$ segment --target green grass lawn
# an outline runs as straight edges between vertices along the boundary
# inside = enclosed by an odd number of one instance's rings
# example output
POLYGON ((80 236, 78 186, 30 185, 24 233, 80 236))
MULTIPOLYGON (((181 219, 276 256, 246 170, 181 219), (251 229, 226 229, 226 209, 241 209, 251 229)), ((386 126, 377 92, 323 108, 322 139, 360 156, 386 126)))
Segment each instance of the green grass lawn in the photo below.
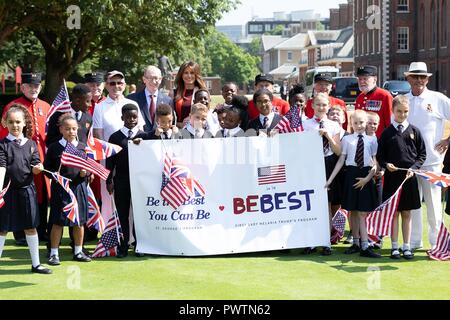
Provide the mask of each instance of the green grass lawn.
MULTIPOLYGON (((9 234, 0 264, 0 299, 165 299, 169 300, 186 299, 223 299, 227 300, 240 299, 370 299, 447 299, 450 295, 450 263, 432 261, 427 258, 425 249, 416 251, 415 259, 411 261, 402 260, 395 261, 388 258, 390 251, 390 240, 386 239, 381 259, 362 258, 357 255, 348 255, 342 254, 346 245, 341 244, 333 247, 334 254, 325 258, 317 253, 307 256, 301 254, 301 249, 287 251, 190 258, 186 257, 147 256, 138 259, 132 255, 122 260, 113 257, 98 259, 90 263, 80 263, 72 261, 66 233, 60 253, 62 264, 53 268, 53 275, 31 274, 28 248, 13 246, 12 234, 9 234)), ((45 264, 45 247, 41 246, 41 259, 45 264)), ((96 244, 92 242, 86 246, 92 251, 96 244)), ((446 225, 449 225, 450 217, 445 215, 446 225)), ((428 246, 427 238, 424 232, 424 245, 428 246)))

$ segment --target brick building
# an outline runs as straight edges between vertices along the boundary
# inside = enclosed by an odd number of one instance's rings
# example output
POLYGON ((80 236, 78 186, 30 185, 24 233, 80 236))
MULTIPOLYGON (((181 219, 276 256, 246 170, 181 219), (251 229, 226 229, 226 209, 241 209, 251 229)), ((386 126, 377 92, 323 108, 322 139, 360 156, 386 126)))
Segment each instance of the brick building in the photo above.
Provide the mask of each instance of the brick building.
POLYGON ((447 74, 450 70, 450 49, 447 45, 450 28, 449 22, 450 8, 446 0, 354 0, 353 6, 354 28, 354 50, 355 66, 366 64, 371 64, 378 67, 380 85, 386 80, 404 79, 403 72, 407 70, 411 61, 423 61, 427 63, 429 71, 433 73, 428 88, 446 93, 450 93, 450 84, 447 80, 447 74))

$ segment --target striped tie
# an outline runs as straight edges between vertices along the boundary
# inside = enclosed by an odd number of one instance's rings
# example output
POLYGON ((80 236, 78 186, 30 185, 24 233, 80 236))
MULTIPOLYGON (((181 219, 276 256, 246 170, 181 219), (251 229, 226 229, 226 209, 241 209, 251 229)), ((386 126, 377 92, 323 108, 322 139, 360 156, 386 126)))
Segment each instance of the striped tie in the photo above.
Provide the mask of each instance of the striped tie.
MULTIPOLYGON (((323 145, 323 152, 326 153, 328 151, 329 147, 329 142, 327 138, 323 136, 322 135, 323 145)), ((319 122, 319 129, 324 129, 324 121, 322 120, 320 121, 319 122)))
POLYGON ((358 168, 363 168, 364 164, 364 143, 363 136, 364 135, 360 134, 358 136, 357 149, 356 147, 355 160, 354 158, 356 165, 357 163, 358 168))
POLYGON ((403 131, 403 125, 401 124, 399 124, 397 128, 399 134, 401 134, 403 131))
POLYGON ((269 119, 268 117, 264 117, 263 127, 264 129, 268 129, 269 125, 269 119))

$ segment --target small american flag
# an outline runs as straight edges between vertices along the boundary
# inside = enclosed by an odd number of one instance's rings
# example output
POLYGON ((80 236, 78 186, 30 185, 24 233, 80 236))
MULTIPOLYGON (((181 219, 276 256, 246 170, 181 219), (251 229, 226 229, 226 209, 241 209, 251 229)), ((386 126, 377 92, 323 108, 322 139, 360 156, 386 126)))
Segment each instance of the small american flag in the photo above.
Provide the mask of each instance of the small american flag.
POLYGON ((258 185, 264 185, 269 184, 282 183, 286 182, 286 176, 285 165, 277 165, 273 166, 261 167, 257 169, 258 179, 258 185))
POLYGON ((79 214, 78 203, 76 197, 73 192, 70 188, 70 184, 69 179, 66 178, 62 176, 57 173, 52 173, 54 180, 58 182, 62 187, 69 195, 71 200, 71 202, 66 205, 63 209, 63 211, 67 217, 72 223, 77 223, 75 224, 79 225, 79 214))
POLYGON ((103 160, 111 156, 116 154, 122 150, 122 147, 93 137, 92 128, 89 132, 87 142, 87 146, 85 150, 86 153, 89 158, 99 161, 99 160, 103 160))
POLYGON ((303 129, 301 117, 302 112, 298 106, 293 106, 282 118, 278 124, 275 128, 276 129, 281 133, 300 132, 304 131, 303 129))
POLYGON ((117 211, 114 211, 111 216, 105 229, 92 255, 93 258, 105 257, 110 256, 117 256, 117 248, 120 244, 120 238, 124 239, 123 238, 120 222, 117 215, 117 211))
POLYGON ((331 235, 330 242, 333 244, 337 244, 343 237, 348 214, 348 211, 344 209, 340 208, 335 214, 332 219, 331 225, 332 225, 331 235))
POLYGON ((392 225, 393 219, 398 207, 402 190, 403 185, 407 179, 405 178, 395 193, 367 216, 366 220, 367 226, 367 232, 369 235, 384 236, 391 236, 392 225))
POLYGON ((49 111, 47 115, 46 124, 46 130, 47 132, 48 122, 49 120, 54 113, 58 111, 63 113, 70 112, 72 111, 71 104, 68 93, 65 80, 63 80, 63 84, 59 92, 55 98, 49 111))
POLYGON ((430 259, 442 261, 450 261, 450 235, 443 222, 442 221, 441 226, 438 235, 436 247, 432 250, 427 251, 427 253, 430 259))
POLYGON ((4 196, 8 190, 11 182, 11 179, 8 184, 4 189, 0 191, 0 209, 5 204, 4 197, 4 196))
POLYGON ((88 220, 86 224, 88 228, 93 227, 100 232, 103 233, 105 228, 105 223, 100 211, 100 209, 98 205, 93 192, 89 185, 87 185, 88 197, 88 220))
POLYGON ((450 174, 438 173, 430 171, 412 170, 415 174, 423 178, 433 184, 437 186, 445 188, 446 187, 450 186, 450 174))
POLYGON ((192 175, 189 168, 178 159, 166 153, 164 159, 164 164, 162 176, 162 184, 160 193, 163 199, 167 201, 174 209, 176 209, 191 196, 197 197, 205 195, 205 190, 200 184, 192 175))
POLYGON ((84 169, 100 177, 101 179, 106 180, 110 172, 110 171, 103 166, 87 156, 86 153, 81 150, 76 149, 71 143, 67 143, 66 147, 62 154, 61 159, 61 164, 68 166, 77 168, 84 169))

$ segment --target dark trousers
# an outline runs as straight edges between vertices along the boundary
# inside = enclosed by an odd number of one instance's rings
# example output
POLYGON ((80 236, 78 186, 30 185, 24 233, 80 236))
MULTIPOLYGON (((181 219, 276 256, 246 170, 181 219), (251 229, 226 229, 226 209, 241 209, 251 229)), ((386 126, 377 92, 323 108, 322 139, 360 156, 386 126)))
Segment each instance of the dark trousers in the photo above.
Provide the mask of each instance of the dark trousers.
POLYGON ((114 179, 114 199, 120 222, 122 231, 124 237, 123 241, 120 246, 122 251, 123 252, 128 250, 129 245, 128 245, 130 237, 129 213, 131 202, 131 195, 130 184, 129 180, 124 180, 114 179))

